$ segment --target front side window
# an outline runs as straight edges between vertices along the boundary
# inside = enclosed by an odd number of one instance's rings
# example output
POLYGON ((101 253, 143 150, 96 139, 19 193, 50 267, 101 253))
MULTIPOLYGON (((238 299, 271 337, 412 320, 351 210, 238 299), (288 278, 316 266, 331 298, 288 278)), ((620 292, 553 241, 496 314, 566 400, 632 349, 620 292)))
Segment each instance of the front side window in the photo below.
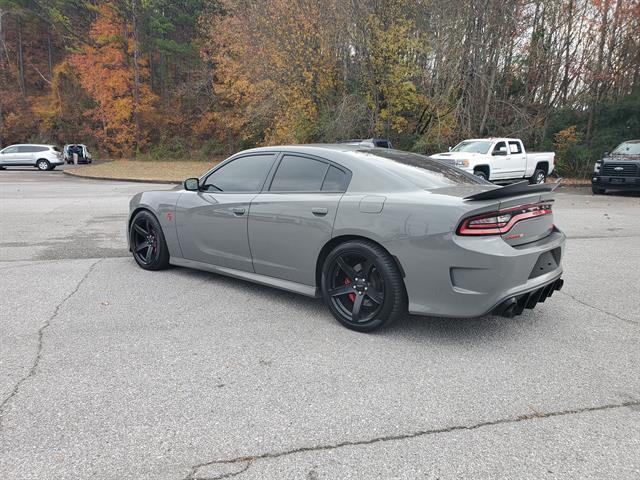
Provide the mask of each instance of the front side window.
POLYGON ((10 147, 8 147, 3 150, 2 149, 2 154, 10 154, 17 153, 18 151, 18 147, 14 146, 10 147))
POLYGON ((202 187, 204 191, 213 192, 259 192, 275 158, 275 154, 264 154, 262 155, 251 155, 238 158, 233 160, 211 173, 206 179, 202 187))
POLYGON ((272 191, 285 192, 289 191, 308 192, 320 191, 324 179, 327 172, 328 164, 324 162, 308 158, 291 155, 285 155, 279 165, 272 182, 270 190, 272 191))
POLYGON ((506 144, 503 140, 502 142, 498 142, 495 146, 493 150, 492 155, 506 155, 507 153, 507 149, 506 144))

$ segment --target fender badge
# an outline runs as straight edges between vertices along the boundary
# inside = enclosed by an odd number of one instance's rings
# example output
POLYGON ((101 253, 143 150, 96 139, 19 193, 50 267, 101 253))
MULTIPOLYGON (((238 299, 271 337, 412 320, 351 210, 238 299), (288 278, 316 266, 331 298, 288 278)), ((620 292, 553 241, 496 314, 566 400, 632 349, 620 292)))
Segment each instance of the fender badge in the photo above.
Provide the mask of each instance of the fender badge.
POLYGON ((172 221, 172 214, 171 212, 167 212, 166 215, 166 217, 168 221, 172 221))

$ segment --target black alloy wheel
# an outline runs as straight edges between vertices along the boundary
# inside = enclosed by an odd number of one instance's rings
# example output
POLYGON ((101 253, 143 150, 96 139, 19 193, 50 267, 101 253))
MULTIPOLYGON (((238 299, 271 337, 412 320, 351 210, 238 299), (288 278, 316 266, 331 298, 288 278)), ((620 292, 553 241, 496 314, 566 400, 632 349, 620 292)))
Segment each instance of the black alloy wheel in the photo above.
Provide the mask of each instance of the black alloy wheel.
POLYGON ((402 277, 394 260, 384 249, 375 243, 363 240, 355 240, 339 245, 328 256, 323 267, 322 286, 323 296, 335 318, 348 328, 359 331, 372 331, 390 323, 406 312, 406 298, 402 277))
POLYGON ((147 270, 159 270, 165 268, 169 265, 169 256, 168 251, 162 230, 156 218, 149 211, 140 211, 134 218, 131 223, 130 232, 130 245, 134 258, 140 267, 147 270))

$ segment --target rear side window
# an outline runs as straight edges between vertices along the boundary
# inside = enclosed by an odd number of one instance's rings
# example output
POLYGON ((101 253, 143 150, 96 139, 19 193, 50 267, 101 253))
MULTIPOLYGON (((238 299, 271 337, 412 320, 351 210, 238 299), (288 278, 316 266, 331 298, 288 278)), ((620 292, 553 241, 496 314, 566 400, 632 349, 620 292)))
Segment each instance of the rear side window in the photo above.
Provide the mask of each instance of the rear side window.
POLYGON ((510 153, 514 154, 518 154, 522 153, 522 150, 519 142, 515 141, 510 141, 509 144, 510 153))
POLYGON ((21 153, 32 153, 48 151, 50 147, 43 146, 39 146, 30 145, 26 146, 22 146, 18 147, 18 151, 21 153))
POLYGON ((328 168, 328 164, 324 162, 308 158, 291 155, 285 155, 280 163, 272 182, 270 190, 283 192, 292 191, 320 191, 328 168))
POLYGON ((330 166, 327 172, 323 183, 321 189, 322 191, 337 192, 342 192, 346 191, 347 183, 347 175, 341 170, 333 166, 330 166))
POLYGON ((203 186, 203 191, 214 192, 259 192, 275 158, 275 154, 265 154, 263 155, 251 155, 238 158, 233 160, 211 173, 206 179, 203 186))

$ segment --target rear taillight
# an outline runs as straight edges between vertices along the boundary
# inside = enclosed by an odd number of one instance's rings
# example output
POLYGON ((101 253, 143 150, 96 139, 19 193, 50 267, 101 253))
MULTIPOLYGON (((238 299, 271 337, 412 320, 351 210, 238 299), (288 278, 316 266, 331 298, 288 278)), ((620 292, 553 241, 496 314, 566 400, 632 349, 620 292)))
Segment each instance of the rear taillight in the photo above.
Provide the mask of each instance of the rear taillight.
POLYGON ((466 218, 459 226, 457 232, 458 235, 501 235, 508 233, 513 227, 518 222, 529 219, 552 214, 552 201, 535 204, 523 205, 494 212, 486 213, 466 218))

